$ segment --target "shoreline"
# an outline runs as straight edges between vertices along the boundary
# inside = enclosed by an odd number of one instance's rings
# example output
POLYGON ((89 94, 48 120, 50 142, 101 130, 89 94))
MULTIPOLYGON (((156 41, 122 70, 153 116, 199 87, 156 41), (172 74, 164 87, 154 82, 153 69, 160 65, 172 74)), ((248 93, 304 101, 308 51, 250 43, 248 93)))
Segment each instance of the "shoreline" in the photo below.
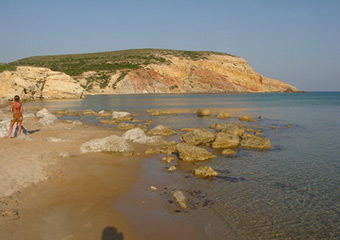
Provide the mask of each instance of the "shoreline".
POLYGON ((36 118, 26 118, 23 126, 28 130, 39 130, 20 138, 0 139, 1 148, 0 153, 3 157, 0 162, 1 167, 0 206, 1 213, 0 218, 0 235, 7 239, 100 239, 104 231, 113 233, 114 229, 128 239, 137 239, 133 230, 126 221, 112 206, 112 202, 118 197, 126 192, 136 183, 140 171, 141 157, 124 157, 117 154, 95 153, 80 154, 79 149, 81 144, 91 139, 109 136, 113 134, 120 134, 120 130, 110 129, 105 127, 86 124, 78 125, 61 121, 53 125, 45 126, 38 126, 36 118), (64 139, 64 142, 47 142, 46 137, 53 137, 64 139), (64 157, 59 154, 67 152, 64 157))

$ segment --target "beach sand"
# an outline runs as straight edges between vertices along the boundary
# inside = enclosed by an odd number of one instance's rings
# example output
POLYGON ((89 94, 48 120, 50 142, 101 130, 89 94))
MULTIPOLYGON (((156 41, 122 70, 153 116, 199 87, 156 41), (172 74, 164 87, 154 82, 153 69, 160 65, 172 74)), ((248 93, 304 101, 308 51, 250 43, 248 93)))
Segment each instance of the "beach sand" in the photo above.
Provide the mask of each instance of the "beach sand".
POLYGON ((0 167, 0 212, 0 235, 2 239, 100 239, 105 234, 114 234, 114 229, 123 235, 125 239, 137 239, 125 219, 114 210, 112 204, 115 199, 129 189, 137 181, 141 159, 137 157, 125 157, 117 155, 102 153, 94 153, 80 154, 79 149, 82 143, 95 138, 105 137, 118 133, 115 130, 93 125, 77 125, 67 122, 60 122, 53 125, 45 126, 39 125, 36 118, 27 118, 23 124, 26 129, 32 133, 22 138, 0 139, 0 167), (63 142, 50 142, 45 139, 49 137, 60 138, 63 142), (60 156, 61 152, 65 156, 60 156))
MULTIPOLYGON (((39 124, 37 118, 33 117, 24 119, 23 125, 30 134, 10 139, 0 138, 0 233, 1 239, 8 240, 14 239, 37 240, 42 239, 57 240, 132 239, 203 239, 203 225, 199 221, 169 212, 165 203, 154 197, 150 187, 151 183, 160 186, 168 181, 164 177, 164 173, 148 174, 154 170, 142 171, 142 162, 151 156, 143 154, 147 146, 139 145, 133 145, 136 151, 134 156, 123 156, 118 154, 100 153, 91 153, 81 154, 79 150, 81 144, 95 138, 107 137, 114 134, 121 135, 124 131, 93 125, 78 125, 71 122, 61 121, 53 125, 43 126, 39 124), (46 140, 51 137, 59 139, 60 143, 46 140)), ((10 117, 9 113, 5 111, 0 118, 10 117)))

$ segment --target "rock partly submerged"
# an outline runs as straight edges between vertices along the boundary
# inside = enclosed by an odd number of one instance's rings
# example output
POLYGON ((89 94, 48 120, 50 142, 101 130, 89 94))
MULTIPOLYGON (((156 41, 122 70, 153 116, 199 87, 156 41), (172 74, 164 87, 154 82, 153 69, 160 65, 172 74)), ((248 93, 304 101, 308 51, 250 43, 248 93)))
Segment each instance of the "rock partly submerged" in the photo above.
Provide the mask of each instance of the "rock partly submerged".
POLYGON ((220 149, 229 148, 236 148, 240 144, 240 140, 239 136, 223 132, 219 132, 216 136, 216 138, 214 142, 212 144, 212 148, 220 149))
POLYGON ((167 136, 173 135, 175 132, 171 127, 160 125, 159 125, 155 127, 148 132, 148 134, 154 135, 167 136))
POLYGON ((162 137, 158 136, 147 136, 144 131, 140 128, 137 127, 137 128, 132 129, 125 132, 122 136, 125 139, 133 141, 135 143, 151 145, 155 145, 160 144, 165 142, 165 141, 162 137))
POLYGON ((212 167, 208 166, 202 166, 193 170, 193 174, 196 176, 206 178, 217 176, 218 174, 212 167))
POLYGON ((206 108, 199 108, 196 113, 197 116, 199 117, 210 116, 210 110, 206 108))
POLYGON ((190 131, 182 136, 181 139, 184 142, 190 143, 194 145, 206 144, 212 142, 215 138, 215 134, 211 132, 207 129, 203 128, 197 128, 190 131))
POLYGON ((177 150, 179 154, 179 158, 184 161, 190 161, 188 162, 197 161, 202 161, 210 159, 216 157, 216 156, 205 149, 201 147, 198 147, 188 143, 180 143, 178 144, 177 145, 177 150))
POLYGON ((252 134, 243 134, 240 143, 243 148, 260 149, 270 149, 271 147, 271 142, 268 138, 256 136, 252 134))

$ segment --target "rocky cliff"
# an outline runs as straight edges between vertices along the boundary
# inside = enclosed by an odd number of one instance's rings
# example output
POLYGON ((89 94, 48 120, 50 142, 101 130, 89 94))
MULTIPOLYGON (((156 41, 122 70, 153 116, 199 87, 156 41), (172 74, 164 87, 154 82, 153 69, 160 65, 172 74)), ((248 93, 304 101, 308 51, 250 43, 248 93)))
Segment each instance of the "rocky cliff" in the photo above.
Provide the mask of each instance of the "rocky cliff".
POLYGON ((297 88, 283 82, 263 76, 253 70, 246 60, 232 55, 210 52, 196 52, 165 50, 139 49, 141 50, 128 50, 104 53, 73 55, 66 55, 39 57, 34 57, 20 60, 11 64, 18 66, 16 71, 6 71, 0 74, 1 89, 0 96, 9 96, 19 92, 29 98, 57 98, 82 97, 82 88, 88 94, 168 93, 224 93, 247 92, 298 92, 297 88), (20 65, 28 65, 37 67, 29 67, 20 65), (50 69, 40 67, 49 67, 50 69))
POLYGON ((15 71, 5 71, 0 74, 0 98, 12 99, 14 95, 19 95, 23 99, 50 99, 73 98, 81 98, 84 90, 79 83, 76 83, 74 79, 64 73, 53 71, 47 68, 32 67, 24 66, 18 66, 15 71))
POLYGON ((93 81, 93 79, 100 78, 102 73, 92 71, 86 72, 76 78, 93 93, 191 93, 222 93, 245 92, 296 92, 300 90, 286 83, 270 78, 263 76, 252 69, 245 59, 226 55, 214 55, 212 54, 203 59, 197 60, 193 60, 170 56, 166 56, 167 64, 151 64, 146 67, 133 70, 121 70, 117 71, 113 74, 108 74, 106 85, 107 86, 103 87, 103 81, 93 81))

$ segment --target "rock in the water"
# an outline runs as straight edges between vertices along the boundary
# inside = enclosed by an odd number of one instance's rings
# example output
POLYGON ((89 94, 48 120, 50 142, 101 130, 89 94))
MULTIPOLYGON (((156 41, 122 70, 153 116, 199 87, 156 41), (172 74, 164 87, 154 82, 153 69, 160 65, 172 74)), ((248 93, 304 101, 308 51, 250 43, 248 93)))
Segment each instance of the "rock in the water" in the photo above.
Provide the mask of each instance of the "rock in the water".
POLYGON ((194 169, 193 172, 194 175, 200 177, 204 177, 204 178, 217 176, 218 174, 214 169, 208 166, 201 166, 201 167, 194 169))
POLYGON ((197 147, 191 144, 185 143, 180 143, 178 144, 177 145, 177 150, 179 154, 179 158, 184 161, 202 161, 210 159, 216 157, 216 156, 205 149, 200 147, 197 147))
POLYGON ((236 151, 235 151, 231 149, 225 149, 220 153, 223 155, 232 155, 236 154, 236 151))
POLYGON ((98 115, 98 113, 90 109, 86 109, 82 111, 82 114, 85 115, 98 115))
POLYGON ((206 116, 210 116, 210 110, 206 108, 199 108, 196 113, 197 116, 201 117, 206 116))
POLYGON ((168 168, 167 169, 168 172, 172 172, 176 170, 177 169, 176 166, 171 166, 168 168))
POLYGON ((215 134, 211 132, 207 129, 203 128, 197 128, 189 132, 182 136, 181 140, 185 142, 190 143, 194 145, 204 144, 212 142, 215 138, 215 134))
POLYGON ((271 148, 271 143, 269 139, 267 138, 256 136, 252 134, 243 134, 243 135, 240 142, 242 147, 244 148, 263 149, 267 149, 271 148))
POLYGON ((186 202, 186 198, 183 192, 178 190, 175 190, 177 191, 172 192, 172 194, 174 198, 181 208, 186 209, 187 207, 186 202))
POLYGON ((221 130, 222 132, 237 136, 242 136, 243 132, 244 134, 244 129, 242 125, 241 124, 230 122, 232 123, 228 123, 224 124, 221 130))
POLYGON ((242 116, 238 119, 241 121, 256 122, 254 121, 257 121, 252 118, 248 116, 242 116))
POLYGON ((167 136, 172 135, 176 132, 170 127, 165 126, 161 125, 159 125, 149 131, 148 134, 156 135, 167 136))
POLYGON ((157 187, 153 186, 150 186, 150 190, 153 191, 157 191, 158 190, 157 187))
POLYGON ((91 140, 85 143, 80 147, 80 151, 81 153, 94 152, 108 152, 129 153, 133 153, 134 149, 131 145, 129 145, 125 139, 121 137, 115 135, 111 135, 111 136, 104 138, 100 138, 91 140))
POLYGON ((161 112, 155 109, 150 109, 152 110, 147 110, 148 113, 153 116, 161 116, 161 112))
POLYGON ((134 140, 142 138, 146 136, 145 132, 141 129, 139 128, 136 128, 129 130, 125 132, 122 136, 124 138, 128 140, 130 140, 134 141, 134 140))
POLYGON ((170 156, 165 156, 167 157, 163 157, 162 160, 164 163, 169 163, 175 160, 177 158, 170 156))
POLYGON ((132 129, 136 127, 137 126, 131 123, 126 123, 122 122, 124 123, 120 123, 117 125, 117 129, 124 130, 128 130, 132 129))
POLYGON ((120 121, 127 121, 132 119, 133 117, 130 113, 126 112, 122 112, 114 111, 112 113, 112 118, 115 119, 119 120, 120 121))
POLYGON ((254 135, 261 135, 262 134, 262 130, 261 129, 257 129, 254 133, 254 135))
POLYGON ((226 119, 230 118, 230 114, 225 112, 220 112, 217 114, 217 118, 220 119, 226 119))
POLYGON ((112 112, 106 110, 102 110, 98 112, 98 115, 102 117, 111 116, 112 116, 112 112))
POLYGON ((101 119, 103 120, 98 121, 102 124, 111 125, 115 125, 119 123, 119 121, 113 120, 101 119))
POLYGON ((145 154, 152 154, 158 152, 156 150, 152 148, 148 148, 145 152, 145 154))
POLYGON ((126 139, 130 140, 136 143, 143 144, 156 145, 159 143, 164 142, 164 138, 163 140, 162 137, 158 136, 153 136, 151 137, 146 135, 144 131, 140 128, 139 127, 132 129, 125 132, 122 137, 126 139))
POLYGON ((214 142, 212 144, 212 148, 235 148, 239 145, 240 141, 239 136, 233 135, 227 133, 221 132, 219 132, 216 136, 216 138, 214 142))

